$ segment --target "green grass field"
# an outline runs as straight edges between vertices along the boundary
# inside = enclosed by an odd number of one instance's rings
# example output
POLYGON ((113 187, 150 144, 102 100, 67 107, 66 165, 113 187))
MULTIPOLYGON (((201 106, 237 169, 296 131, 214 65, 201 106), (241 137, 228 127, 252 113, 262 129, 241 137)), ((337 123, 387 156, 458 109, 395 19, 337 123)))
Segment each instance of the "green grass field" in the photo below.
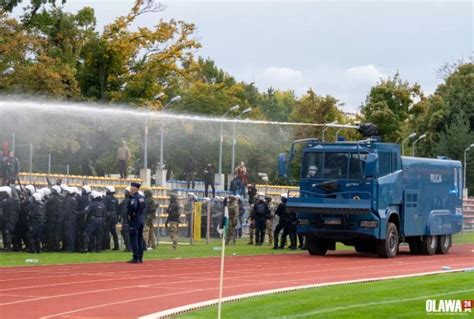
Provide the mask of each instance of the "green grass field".
MULTIPOLYGON (((223 304, 222 309, 222 318, 279 318, 283 319, 298 318, 420 318, 430 317, 425 310, 426 299, 474 299, 474 272, 464 272, 383 281, 307 289, 289 293, 275 294, 262 297, 250 298, 244 300, 223 304)), ((177 317, 185 319, 215 318, 217 313, 217 307, 213 306, 177 317)), ((454 317, 435 314, 436 318, 454 317)), ((468 316, 459 316, 463 319, 468 316)))
MULTIPOLYGON (((0 252, 0 266, 11 266, 32 265, 25 263, 25 260, 31 258, 39 259, 41 264, 57 264, 78 263, 101 262, 126 261, 131 258, 131 253, 119 251, 106 251, 99 253, 85 253, 87 254, 61 252, 62 253, 51 253, 31 254, 24 252, 0 252)), ((214 240, 207 246, 204 241, 199 242, 192 246, 187 243, 179 246, 177 250, 172 250, 170 244, 160 244, 156 250, 145 252, 145 259, 163 259, 186 258, 201 257, 220 256, 220 250, 221 241, 214 240)), ((271 246, 259 246, 247 245, 248 239, 237 240, 237 245, 227 246, 226 251, 226 255, 235 255, 239 256, 269 254, 295 253, 302 252, 301 250, 293 251, 287 249, 281 250, 273 250, 271 246)), ((466 232, 454 236, 453 240, 455 244, 460 243, 474 243, 474 232, 466 232)), ((336 250, 351 250, 354 248, 338 244, 336 250)), ((169 240, 167 237, 162 240, 169 240)))

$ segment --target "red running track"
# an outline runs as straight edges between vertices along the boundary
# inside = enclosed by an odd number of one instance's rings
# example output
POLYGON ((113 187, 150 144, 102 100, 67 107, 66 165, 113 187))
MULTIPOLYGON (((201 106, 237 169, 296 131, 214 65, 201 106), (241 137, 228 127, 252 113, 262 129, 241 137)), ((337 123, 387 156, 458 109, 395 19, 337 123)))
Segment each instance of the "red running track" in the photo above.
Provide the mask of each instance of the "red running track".
MULTIPOLYGON (((1 319, 14 318, 83 318, 88 317, 133 318, 168 309, 217 298, 218 294, 220 258, 205 258, 146 261, 142 264, 108 263, 0 268, 0 315, 1 319)), ((448 255, 420 256, 413 256, 402 250, 399 256, 393 259, 380 259, 370 255, 363 255, 350 251, 331 252, 326 257, 310 256, 306 253, 297 254, 226 257, 224 287, 224 296, 230 296, 273 289, 305 285, 402 275, 439 271, 444 266, 449 266, 452 270, 474 267, 474 245, 454 245, 448 255)))

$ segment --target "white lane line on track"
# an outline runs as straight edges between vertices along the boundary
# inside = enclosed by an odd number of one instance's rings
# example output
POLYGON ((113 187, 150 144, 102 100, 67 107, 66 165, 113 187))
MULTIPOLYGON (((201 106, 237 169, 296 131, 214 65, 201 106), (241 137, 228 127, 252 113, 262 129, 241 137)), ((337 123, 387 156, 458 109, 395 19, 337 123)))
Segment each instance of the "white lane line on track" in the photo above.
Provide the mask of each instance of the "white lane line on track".
MULTIPOLYGON (((243 299, 279 293, 288 292, 305 289, 339 285, 351 284, 385 280, 392 279, 397 279, 415 277, 433 275, 448 273, 461 272, 465 269, 458 269, 454 270, 430 272, 415 274, 380 277, 365 279, 352 280, 328 283, 297 286, 286 288, 273 289, 269 290, 226 297, 222 299, 222 302, 228 302, 243 299)), ((183 313, 218 304, 218 299, 214 299, 206 301, 174 308, 154 313, 139 317, 139 319, 151 319, 171 317, 183 313)))
POLYGON ((451 295, 467 293, 474 292, 474 289, 469 289, 467 290, 461 290, 435 294, 401 299, 394 299, 377 302, 373 302, 356 304, 347 306, 334 307, 330 309, 317 310, 296 315, 291 315, 283 317, 278 317, 274 319, 299 318, 306 317, 316 315, 351 309, 357 308, 374 306, 400 303, 412 301, 423 300, 439 297, 443 297, 451 295))
MULTIPOLYGON (((122 301, 103 304, 87 307, 77 309, 65 312, 40 317, 40 319, 46 319, 66 315, 83 311, 111 306, 133 302, 152 299, 165 297, 175 295, 179 295, 191 293, 203 292, 207 291, 218 290, 218 287, 211 287, 213 288, 197 289, 191 290, 184 292, 180 292, 161 295, 150 296, 141 298, 131 299, 122 301)), ((262 283, 256 283, 252 284, 235 285, 226 287, 226 289, 234 288, 238 288, 252 286, 260 285, 262 283)))
MULTIPOLYGON (((29 277, 0 280, 2 282, 12 281, 17 282, 21 280, 49 279, 69 277, 80 276, 103 277, 110 276, 110 268, 108 272, 102 272, 92 273, 86 272, 55 276, 29 277)), ((124 274, 128 274, 138 272, 141 277, 146 272, 159 272, 159 270, 154 268, 148 269, 141 268, 136 270, 116 271, 113 275, 124 274)), ((419 264, 426 263, 430 264, 434 261, 431 258, 427 260, 427 258, 414 258, 416 259, 410 258, 411 262, 406 261, 403 265, 414 264, 419 264)), ((322 260, 318 259, 318 267, 325 267, 340 266, 341 262, 336 262, 332 259, 326 263, 322 260)), ((240 263, 230 263, 231 268, 232 267, 238 268, 238 270, 227 270, 228 273, 237 272, 242 275, 241 265, 247 265, 239 262, 240 263)), ((277 268, 284 267, 285 263, 294 264, 294 258, 290 261, 283 261, 279 260, 278 262, 272 261, 272 265, 277 263, 277 268)), ((472 260, 470 256, 462 258, 449 258, 443 259, 444 264, 453 261, 459 261, 465 259, 472 260)), ((199 269, 204 269, 208 270, 210 267, 209 266, 183 268, 178 270, 192 270, 197 273, 199 269)), ((344 263, 344 266, 361 264, 360 260, 357 261, 344 263)), ((371 266, 365 266, 362 268, 378 268, 380 264, 376 263, 371 266)), ((265 266, 265 269, 269 271, 275 267, 272 267, 265 266)), ((303 267, 312 267, 315 265, 309 264, 303 267)), ((199 272, 201 274, 212 273, 214 272, 199 272)), ((39 286, 28 286, 34 288, 43 286, 37 285, 39 286)), ((123 264, 120 264, 121 268, 123 269, 123 264)), ((17 287, 17 289, 22 289, 22 287, 17 287)), ((388 266, 396 264, 391 263, 388 266)), ((383 266, 387 266, 386 262, 383 266)), ((251 260, 251 258, 245 258, 251 260)), ((48 287, 45 284, 44 287, 48 287)))
MULTIPOLYGON (((98 293, 121 290, 125 289, 138 288, 143 285, 134 285, 132 286, 125 286, 105 289, 84 291, 66 294, 57 295, 51 296, 46 296, 4 303, 0 304, 0 306, 12 305, 43 300, 66 297, 98 293)), ((159 288, 159 286, 186 284, 202 282, 214 281, 219 280, 216 278, 207 278, 203 279, 199 279, 179 281, 165 283, 161 283, 153 284, 155 288, 159 288)), ((372 272, 371 275, 381 275, 385 273, 389 273, 393 272, 393 269, 388 269, 379 271, 375 272, 372 272)), ((243 275, 245 276, 226 278, 229 280, 250 279, 248 275, 243 275)), ((260 278, 259 283, 257 284, 262 284, 261 276, 271 276, 272 274, 260 274, 254 276, 260 278)), ((299 280, 294 278, 287 281, 280 281, 280 283, 290 283, 297 281, 299 280)), ((343 278, 347 276, 346 274, 336 276, 329 277, 333 280, 337 278, 343 278)), ((345 268, 347 274, 354 270, 355 270, 355 266, 351 268, 345 268)), ((298 274, 305 273, 317 273, 321 270, 315 270, 308 272, 298 272, 298 274)), ((411 268, 404 267, 402 271, 407 271, 411 268)), ((294 274, 294 272, 288 272, 287 275, 294 274)), ((362 268, 368 268, 366 267, 356 267, 357 269, 362 268)), ((229 289, 229 286, 224 287, 229 289)), ((419 269, 416 266, 415 269, 419 269)))
MULTIPOLYGON (((279 262, 277 266, 270 268, 264 268, 268 272, 264 274, 254 274, 253 272, 250 274, 242 273, 242 271, 229 270, 225 272, 227 274, 226 279, 231 280, 250 279, 255 277, 260 280, 264 277, 273 276, 272 269, 281 269, 279 262), (238 274, 238 276, 229 276, 229 274, 238 274)), ((101 279, 90 281, 85 281, 61 283, 45 285, 40 285, 23 287, 9 288, 0 290, 0 292, 5 291, 12 291, 26 289, 35 289, 69 285, 72 284, 79 284, 95 282, 105 282, 119 280, 123 280, 123 278, 114 278, 112 279, 101 279)), ((192 283, 216 280, 216 278, 210 277, 209 278, 195 279, 195 277, 191 277, 192 274, 186 274, 187 278, 191 278, 191 280, 187 280, 168 283, 158 283, 153 285, 157 286, 161 285, 174 284, 192 283)), ((313 269, 309 271, 303 271, 299 270, 297 274, 319 274, 327 272, 334 272, 334 269, 313 269)), ((370 268, 380 269, 378 265, 366 266, 361 265, 356 267, 346 267, 343 269, 347 272, 360 270, 361 269, 366 270, 370 268)), ((128 277, 128 279, 136 279, 145 278, 147 279, 165 277, 169 277, 169 274, 165 275, 149 275, 133 277, 128 277)), ((418 268, 422 263, 418 262, 404 263, 403 270, 408 270, 415 265, 418 268)), ((387 269, 389 270, 373 272, 371 274, 379 274, 393 271, 393 269, 387 269)), ((199 273, 199 275, 208 274, 212 275, 216 273, 216 271, 209 271, 211 272, 199 273)), ((178 276, 181 278, 186 278, 178 273, 173 275, 178 276)), ((285 273, 289 275, 294 274, 293 269, 292 271, 285 273)), ((340 276, 331 276, 335 278, 340 277, 344 277, 344 275, 340 276)), ((289 281, 296 282, 299 280, 293 279, 289 281)), ((34 301, 26 299, 22 302, 34 301)), ((462 258, 463 259, 467 259, 471 262, 471 258, 462 258)), ((454 260, 459 262, 461 258, 459 258, 454 260)), ((110 289, 121 289, 119 287, 110 289)), ((54 298, 56 296, 50 296, 50 298, 54 298)), ((57 296, 62 298, 62 295, 57 296)), ((273 282, 275 281, 271 280, 269 281, 273 282)))

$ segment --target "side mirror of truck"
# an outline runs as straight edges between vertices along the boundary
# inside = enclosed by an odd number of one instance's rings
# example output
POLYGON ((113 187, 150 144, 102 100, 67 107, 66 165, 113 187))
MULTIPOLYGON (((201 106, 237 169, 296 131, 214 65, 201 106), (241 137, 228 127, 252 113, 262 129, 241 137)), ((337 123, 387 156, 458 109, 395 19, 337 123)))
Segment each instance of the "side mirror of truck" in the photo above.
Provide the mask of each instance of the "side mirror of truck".
POLYGON ((371 177, 375 177, 377 176, 379 172, 379 168, 378 161, 379 159, 378 154, 374 153, 369 153, 366 158, 364 168, 364 176, 369 178, 371 177))
POLYGON ((287 177, 286 168, 286 153, 280 153, 278 157, 278 174, 280 178, 285 178, 287 177))

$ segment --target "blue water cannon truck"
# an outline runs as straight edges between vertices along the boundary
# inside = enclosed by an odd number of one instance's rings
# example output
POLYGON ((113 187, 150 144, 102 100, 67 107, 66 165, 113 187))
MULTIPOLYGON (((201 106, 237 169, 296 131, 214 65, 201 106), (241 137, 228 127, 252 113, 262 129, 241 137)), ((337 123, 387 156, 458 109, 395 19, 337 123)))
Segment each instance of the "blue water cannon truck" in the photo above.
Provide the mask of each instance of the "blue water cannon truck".
POLYGON ((279 174, 288 177, 290 171, 299 171, 299 192, 289 192, 287 207, 288 213, 296 214, 298 223, 297 232, 305 235, 309 255, 325 255, 328 250, 335 250, 337 241, 349 246, 354 246, 356 251, 362 253, 374 253, 383 258, 392 258, 397 255, 400 243, 408 243, 411 254, 432 255, 436 253, 447 254, 452 244, 452 234, 460 232, 463 225, 462 202, 462 167, 461 162, 447 159, 437 159, 401 156, 400 145, 380 142, 377 138, 370 137, 362 141, 326 143, 313 139, 293 141, 290 152, 279 155, 279 174))

